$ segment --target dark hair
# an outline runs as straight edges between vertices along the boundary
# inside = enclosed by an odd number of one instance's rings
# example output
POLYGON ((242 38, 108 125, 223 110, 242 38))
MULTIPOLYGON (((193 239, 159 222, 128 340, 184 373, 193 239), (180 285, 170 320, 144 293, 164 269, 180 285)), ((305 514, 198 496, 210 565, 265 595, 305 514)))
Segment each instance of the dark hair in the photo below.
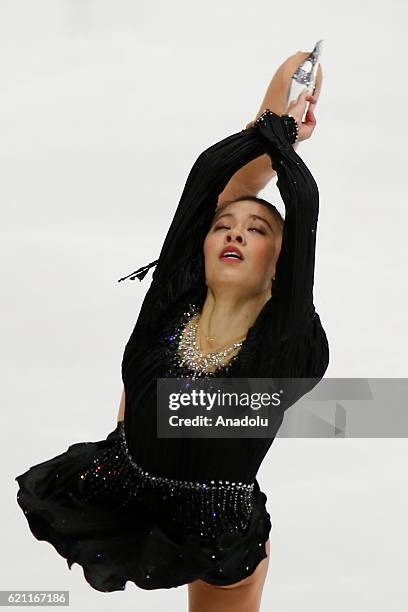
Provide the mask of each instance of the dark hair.
POLYGON ((281 232, 283 232, 284 220, 279 211, 275 206, 268 201, 262 198, 252 195, 242 195, 232 200, 224 201, 219 205, 223 207, 233 203, 242 201, 247 200, 255 202, 264 206, 271 212, 281 232))

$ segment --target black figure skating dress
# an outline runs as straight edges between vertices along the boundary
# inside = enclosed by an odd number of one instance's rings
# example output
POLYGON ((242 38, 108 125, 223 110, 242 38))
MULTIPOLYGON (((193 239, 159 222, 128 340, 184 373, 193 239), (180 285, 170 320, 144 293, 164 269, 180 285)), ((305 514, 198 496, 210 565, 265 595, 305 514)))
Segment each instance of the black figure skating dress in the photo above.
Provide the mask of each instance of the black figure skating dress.
POLYGON ((315 180, 289 140, 280 116, 271 113, 259 124, 229 136, 202 152, 192 167, 158 260, 132 273, 142 279, 150 267, 156 266, 136 323, 123 353, 122 374, 126 400, 125 419, 103 440, 72 444, 64 453, 32 467, 16 478, 19 486, 17 500, 36 539, 49 541, 70 566, 79 563, 90 586, 100 591, 123 590, 128 580, 145 589, 171 588, 200 579, 219 585, 232 584, 251 574, 266 555, 265 545, 272 527, 265 503, 267 499, 255 477, 283 419, 284 411, 311 388, 310 383, 300 384, 285 404, 276 409, 273 435, 269 438, 157 438, 156 378, 194 375, 177 361, 177 345, 188 319, 203 306, 206 292, 202 246, 216 208, 219 195, 238 169, 264 153, 270 154, 286 212, 282 247, 275 274, 272 298, 265 304, 237 354, 228 364, 206 376, 223 377, 294 377, 317 382, 323 377, 329 362, 328 340, 312 301, 319 194, 315 180))

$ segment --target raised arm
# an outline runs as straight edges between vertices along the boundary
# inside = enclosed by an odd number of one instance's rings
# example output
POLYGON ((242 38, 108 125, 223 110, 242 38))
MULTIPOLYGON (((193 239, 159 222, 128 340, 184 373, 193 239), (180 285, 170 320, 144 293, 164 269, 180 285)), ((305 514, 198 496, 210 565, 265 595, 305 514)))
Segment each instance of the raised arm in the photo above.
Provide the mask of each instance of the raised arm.
POLYGON ((314 255, 318 209, 318 188, 310 172, 302 160, 294 150, 285 130, 282 118, 271 112, 260 124, 231 135, 210 147, 200 154, 189 173, 181 198, 161 250, 153 276, 153 281, 143 303, 140 316, 134 332, 146 332, 149 323, 154 326, 159 323, 159 316, 173 303, 192 286, 202 279, 196 275, 203 257, 202 245, 216 209, 218 196, 234 173, 244 164, 264 153, 268 154, 278 175, 278 185, 286 210, 286 216, 281 250, 275 273, 274 296, 280 315, 280 324, 283 332, 288 331, 307 317, 313 308, 313 289, 314 255))
POLYGON ((225 139, 209 148, 200 155, 190 173, 179 205, 162 249, 153 277, 156 281, 164 282, 179 271, 185 258, 193 259, 196 254, 201 254, 202 244, 216 208, 217 197, 233 173, 244 163, 266 152, 278 177, 277 185, 285 206, 285 219, 281 249, 276 269, 273 289, 275 301, 280 307, 282 315, 282 326, 289 330, 295 325, 302 324, 314 309, 313 302, 313 288, 316 234, 319 205, 319 194, 317 185, 311 173, 288 139, 281 117, 271 112, 255 127, 244 130, 225 139))
POLYGON ((190 171, 178 206, 169 229, 160 254, 159 260, 153 275, 154 280, 163 281, 179 270, 182 261, 192 257, 202 248, 202 243, 216 209, 219 194, 236 171, 249 161, 258 157, 267 151, 268 145, 259 135, 256 130, 244 130, 229 136, 211 146, 200 154, 190 171))
POLYGON ((190 171, 178 205, 166 236, 158 259, 119 280, 124 280, 128 278, 142 280, 150 267, 156 266, 152 276, 152 282, 145 297, 135 326, 128 342, 128 347, 133 346, 142 352, 151 335, 166 320, 171 309, 178 306, 180 302, 196 284, 201 282, 203 258, 202 248, 204 239, 216 209, 218 196, 234 173, 244 164, 267 151, 267 142, 259 136, 258 130, 248 130, 244 129, 223 139, 202 152, 197 158, 190 171))
POLYGON ((268 152, 271 156, 272 164, 278 175, 277 185, 285 207, 285 217, 281 249, 276 268, 272 293, 276 312, 280 318, 281 333, 285 335, 302 326, 314 312, 313 295, 316 235, 319 207, 319 193, 317 185, 309 169, 288 141, 283 126, 281 117, 273 113, 268 113, 263 121, 254 128, 268 144, 268 152))
MULTIPOLYGON (((272 166, 268 154, 263 154, 240 168, 231 178, 225 188, 219 196, 218 203, 234 199, 244 194, 257 196, 269 183, 276 173, 272 166)), ((247 128, 252 126, 254 122, 267 107, 279 116, 287 112, 289 92, 293 76, 301 64, 310 56, 310 52, 299 51, 286 59, 275 72, 268 86, 254 120, 246 125, 247 128)), ((317 70, 315 90, 313 94, 315 99, 319 99, 323 77, 320 63, 317 70)), ((299 141, 292 146, 297 151, 299 141)))

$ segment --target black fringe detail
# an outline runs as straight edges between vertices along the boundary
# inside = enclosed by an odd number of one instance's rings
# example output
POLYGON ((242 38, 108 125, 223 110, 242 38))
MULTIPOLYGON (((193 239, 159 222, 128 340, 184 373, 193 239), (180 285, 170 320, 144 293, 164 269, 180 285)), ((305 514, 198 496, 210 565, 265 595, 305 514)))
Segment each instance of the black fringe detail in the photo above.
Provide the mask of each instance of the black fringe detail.
POLYGON ((158 259, 142 267, 128 275, 119 279, 118 282, 120 282, 127 279, 133 280, 137 277, 141 282, 144 277, 145 277, 149 269, 157 264, 159 260, 158 259))

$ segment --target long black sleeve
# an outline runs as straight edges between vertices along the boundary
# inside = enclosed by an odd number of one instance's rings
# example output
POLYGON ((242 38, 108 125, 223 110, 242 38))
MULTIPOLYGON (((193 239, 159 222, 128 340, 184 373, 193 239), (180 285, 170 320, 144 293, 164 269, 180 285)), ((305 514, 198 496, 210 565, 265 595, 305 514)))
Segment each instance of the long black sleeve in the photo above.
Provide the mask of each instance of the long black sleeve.
POLYGON ((205 150, 199 156, 190 171, 178 206, 164 242, 153 277, 154 280, 163 280, 179 270, 182 261, 196 254, 191 250, 194 245, 198 227, 211 220, 216 208, 219 194, 223 191, 230 179, 240 168, 267 151, 267 143, 262 141, 254 130, 243 130, 229 136, 205 150))
POLYGON ((272 165, 278 176, 278 185, 285 207, 285 221, 281 251, 276 268, 273 298, 278 309, 282 333, 289 333, 295 327, 300 325, 313 311, 313 287, 316 233, 319 204, 319 195, 316 183, 310 172, 287 138, 281 117, 275 114, 270 114, 255 127, 246 129, 225 138, 207 149, 200 154, 189 173, 181 198, 162 247, 153 276, 153 281, 142 307, 141 313, 143 321, 153 323, 159 300, 163 311, 166 301, 177 300, 177 294, 186 283, 186 278, 192 278, 191 268, 197 263, 202 250, 202 244, 217 206, 218 197, 236 171, 252 160, 265 153, 270 154, 272 165))
POLYGON ((287 334, 303 325, 314 311, 313 294, 317 222, 319 210, 319 193, 317 185, 309 169, 287 140, 281 118, 273 114, 257 127, 258 133, 268 142, 268 152, 272 159, 272 166, 278 176, 277 185, 285 206, 285 218, 281 250, 277 264, 273 291, 282 319, 282 332, 287 334))

